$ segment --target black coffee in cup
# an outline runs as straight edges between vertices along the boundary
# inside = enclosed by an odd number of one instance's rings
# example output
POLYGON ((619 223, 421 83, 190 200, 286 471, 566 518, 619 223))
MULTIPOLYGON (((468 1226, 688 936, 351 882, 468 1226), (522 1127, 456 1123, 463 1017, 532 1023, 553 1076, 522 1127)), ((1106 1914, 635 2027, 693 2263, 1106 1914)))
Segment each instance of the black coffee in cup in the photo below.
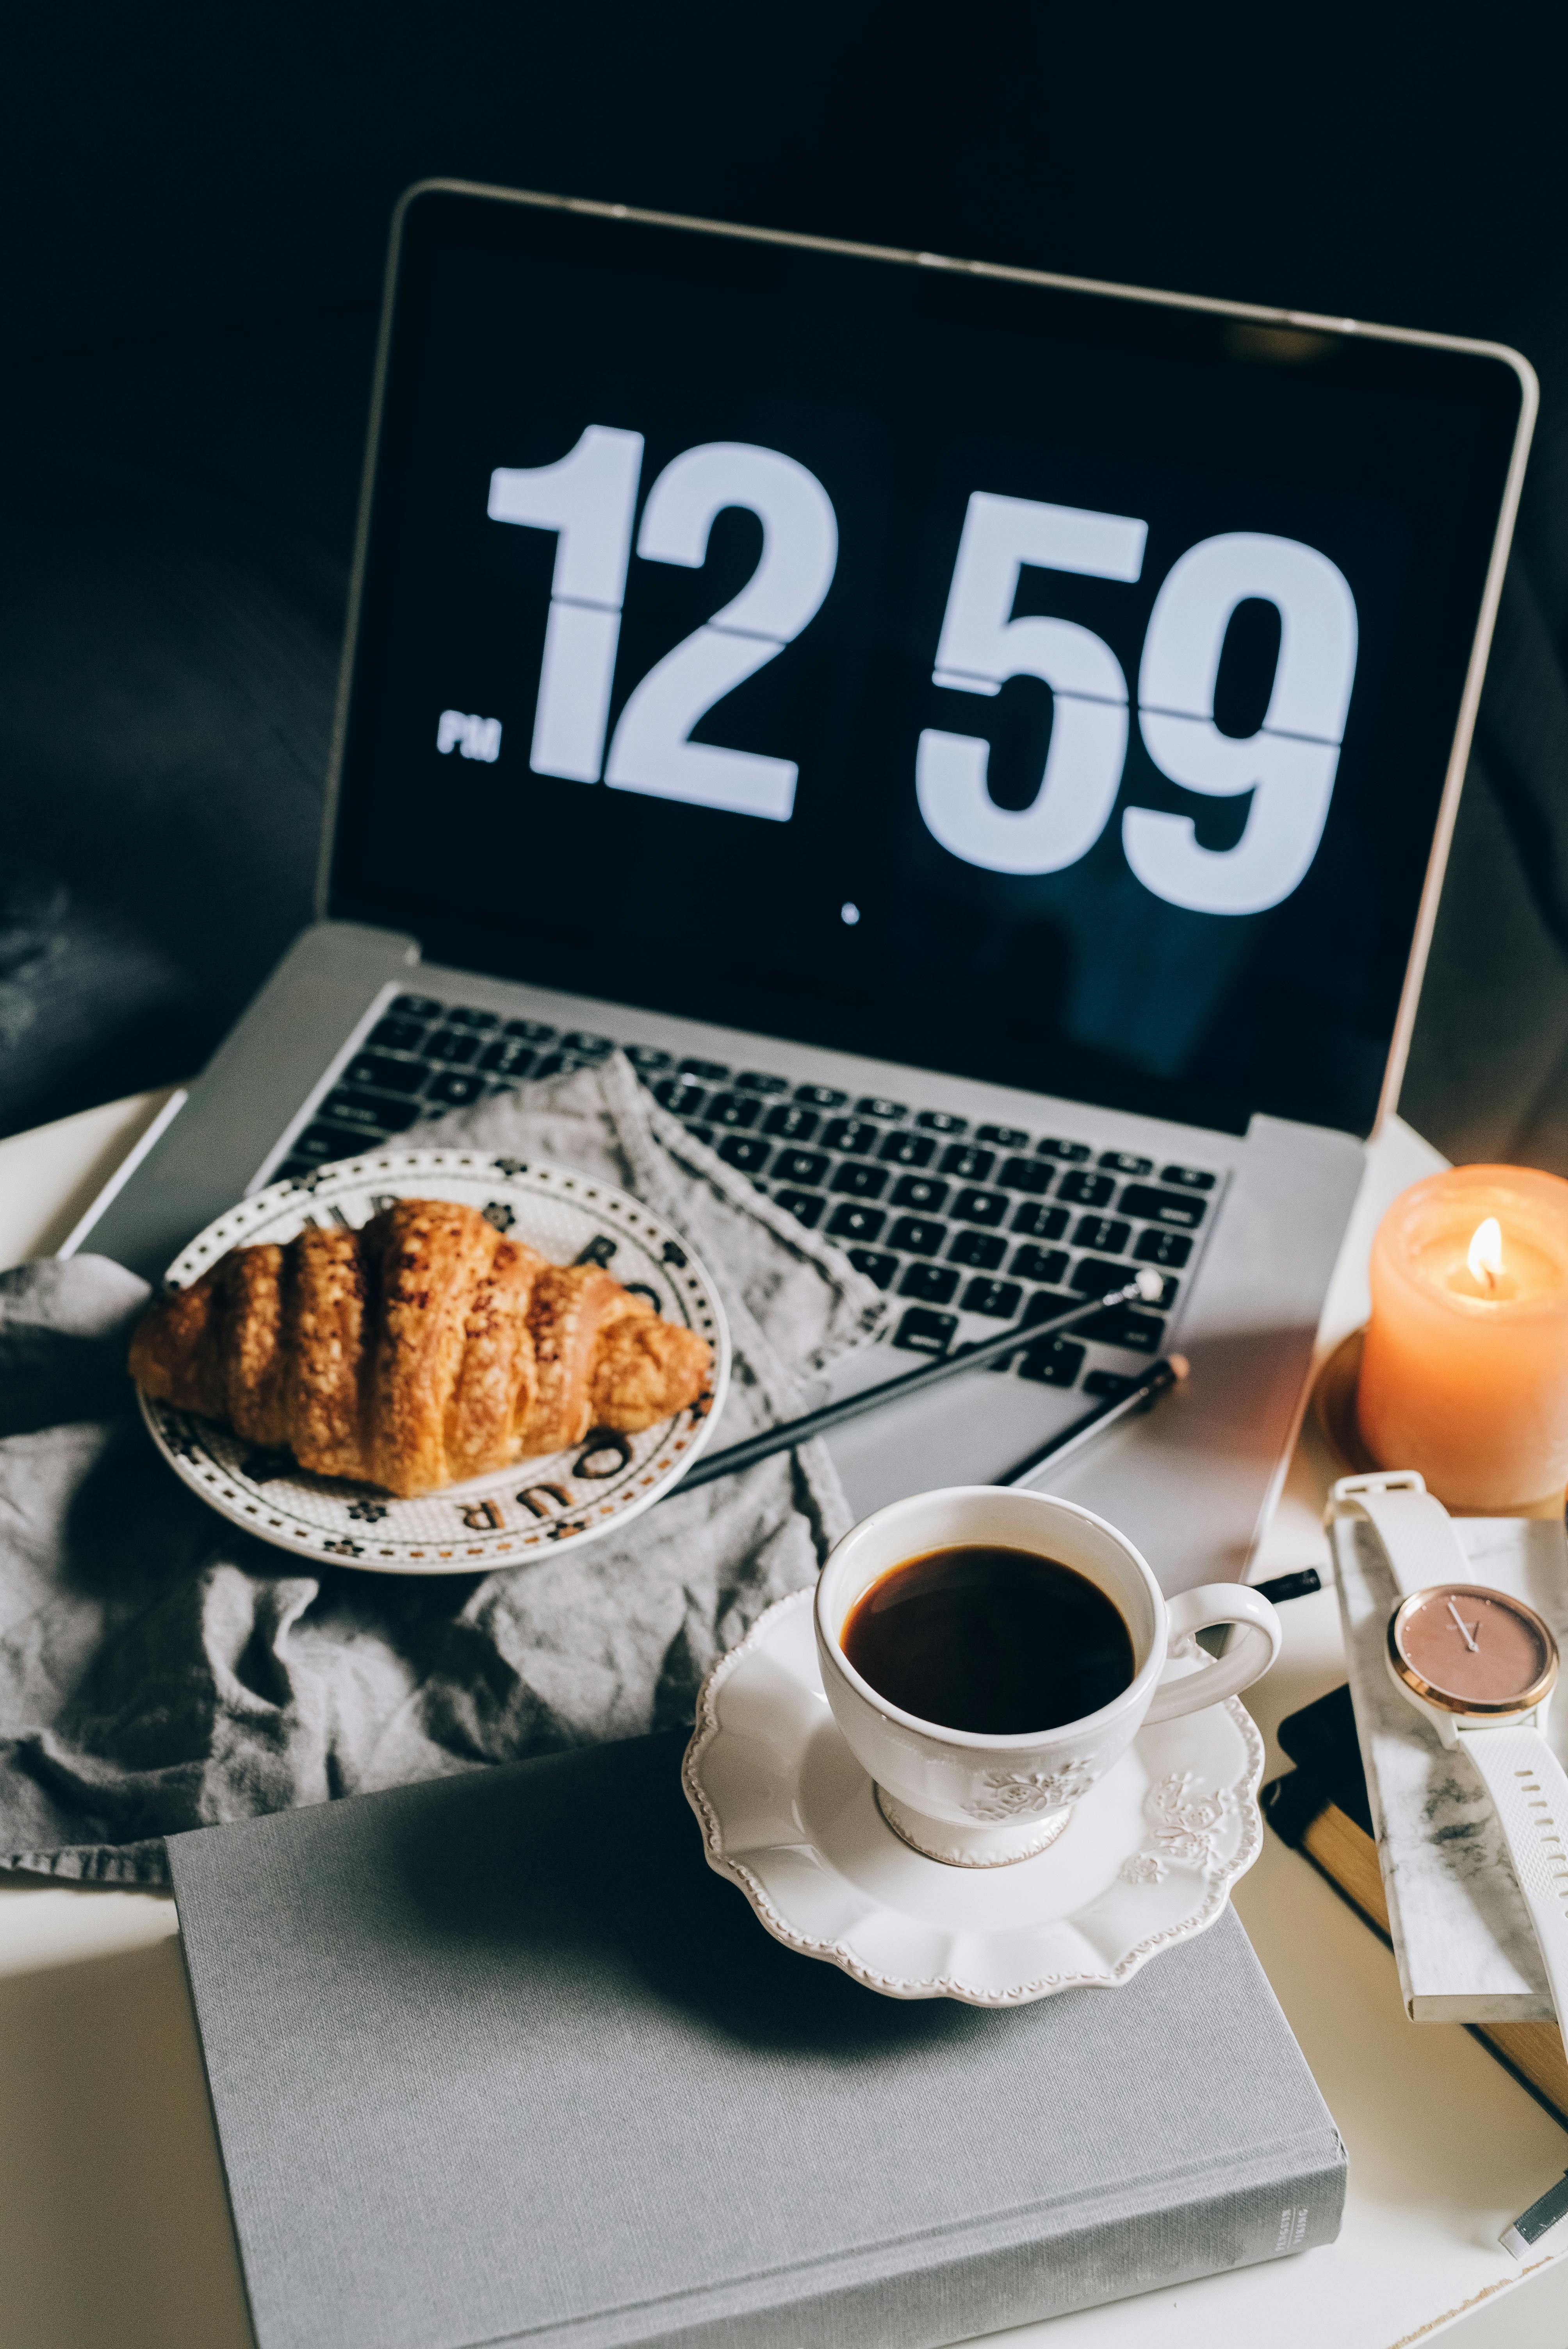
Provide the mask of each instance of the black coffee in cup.
POLYGON ((1119 1608, 1099 1587, 1074 1568, 1043 1555, 999 1546, 962 1544, 917 1557, 886 1571, 855 1603, 843 1626, 840 1643, 850 1663, 880 1695, 903 1711, 943 1727, 1000 1736, 1047 1730, 1081 1718, 1110 1702, 1131 1683, 1136 1669, 1132 1638, 1119 1608))

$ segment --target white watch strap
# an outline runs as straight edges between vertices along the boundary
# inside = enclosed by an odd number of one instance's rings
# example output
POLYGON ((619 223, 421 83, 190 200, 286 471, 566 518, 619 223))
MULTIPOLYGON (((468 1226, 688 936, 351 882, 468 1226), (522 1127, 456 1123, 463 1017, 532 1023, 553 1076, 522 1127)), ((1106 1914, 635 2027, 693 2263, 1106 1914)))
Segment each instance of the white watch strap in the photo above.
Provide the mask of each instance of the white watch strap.
POLYGON ((1473 1571, 1447 1511, 1418 1481, 1369 1476, 1343 1478, 1333 1489, 1336 1506, 1345 1506, 1364 1514, 1377 1536, 1400 1596, 1443 1582, 1469 1582, 1473 1571))
POLYGON ((1460 1732, 1461 1748, 1470 1757, 1491 1798, 1541 1948, 1560 2025, 1568 2020, 1568 1778, 1540 1732, 1527 1725, 1460 1732))

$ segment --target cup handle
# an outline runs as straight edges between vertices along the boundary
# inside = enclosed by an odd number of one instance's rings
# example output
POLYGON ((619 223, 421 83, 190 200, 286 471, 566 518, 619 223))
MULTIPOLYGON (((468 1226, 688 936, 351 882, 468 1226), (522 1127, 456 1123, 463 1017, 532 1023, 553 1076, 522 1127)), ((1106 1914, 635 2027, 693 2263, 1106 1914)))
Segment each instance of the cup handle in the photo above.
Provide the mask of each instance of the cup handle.
POLYGON ((1238 1583, 1217 1583, 1191 1589, 1168 1601, 1170 1642, 1214 1624, 1235 1624, 1243 1634, 1234 1652, 1202 1670, 1162 1682, 1156 1687, 1145 1721, 1152 1724, 1202 1709, 1243 1692, 1268 1670, 1279 1653, 1283 1637, 1279 1616, 1274 1605, 1259 1592, 1238 1583))

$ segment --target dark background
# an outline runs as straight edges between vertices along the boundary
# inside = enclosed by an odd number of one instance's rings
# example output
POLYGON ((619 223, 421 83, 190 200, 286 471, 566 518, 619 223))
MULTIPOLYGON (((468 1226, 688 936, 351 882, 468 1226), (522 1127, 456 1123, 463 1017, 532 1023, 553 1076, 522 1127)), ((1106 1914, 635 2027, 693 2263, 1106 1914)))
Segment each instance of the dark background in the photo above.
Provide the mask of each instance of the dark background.
POLYGON ((1449 1153, 1568 1166, 1568 302, 1558 114, 1568 37, 1544 7, 1476 16, 1113 11, 851 1, 748 16, 708 4, 655 13, 617 1, 600 10, 454 5, 421 16, 360 7, 40 11, 10 29, 0 173, 6 233, 0 266, 0 1132, 192 1071, 308 913, 387 220, 400 188, 429 173, 489 180, 1514 341, 1541 372, 1543 407, 1406 1093, 1405 1113, 1449 1153))

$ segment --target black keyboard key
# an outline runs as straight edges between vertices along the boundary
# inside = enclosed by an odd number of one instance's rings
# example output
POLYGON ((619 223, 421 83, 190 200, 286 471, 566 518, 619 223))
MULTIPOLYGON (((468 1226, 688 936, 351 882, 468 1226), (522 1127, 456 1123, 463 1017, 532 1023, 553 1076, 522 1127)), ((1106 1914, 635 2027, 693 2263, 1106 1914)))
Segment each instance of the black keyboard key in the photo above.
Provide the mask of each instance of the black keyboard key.
POLYGON ((795 1099, 805 1105, 824 1111, 842 1106, 848 1099, 847 1094, 841 1091, 820 1084, 801 1084, 795 1089, 795 1099))
POLYGON ((786 1149, 779 1152, 772 1171, 775 1179, 797 1185, 813 1186, 823 1181, 830 1161, 824 1153, 786 1149))
POLYGON ((757 1098, 735 1092, 716 1092, 709 1101, 705 1115, 717 1125, 735 1129, 749 1127, 756 1120, 762 1104, 757 1098))
POLYGON ((1080 1297, 1067 1291, 1042 1288, 1032 1292, 1021 1319, 1026 1326, 1063 1319, 1071 1313, 1082 1310, 1084 1301, 1080 1297))
POLYGON ((1079 1164, 1088 1161, 1091 1154, 1088 1145, 1056 1138, 1044 1138, 1036 1144, 1037 1154, 1065 1164, 1079 1164))
POLYGON ((375 1134, 404 1131, 426 1112, 419 1102, 362 1092, 340 1085, 331 1092, 322 1105, 322 1115, 328 1120, 375 1134))
POLYGON ((614 1040, 588 1031, 573 1031, 561 1036, 561 1048, 585 1060, 603 1059, 615 1049, 614 1040))
POLYGON ((720 1083, 728 1078, 730 1072, 727 1065, 695 1057, 687 1057, 679 1063, 681 1071, 707 1084, 720 1083))
POLYGON ((1059 1198, 1085 1206, 1099 1207, 1109 1204, 1116 1188, 1114 1179, 1109 1175, 1096 1173, 1070 1173, 1062 1176, 1057 1194, 1059 1198))
POLYGON ((297 1171, 303 1166, 314 1166, 353 1155, 366 1148, 366 1134, 324 1123, 314 1123, 294 1141, 288 1167, 281 1170, 275 1179, 282 1179, 284 1173, 297 1171))
POLYGON ((883 1162, 907 1166, 924 1167, 929 1162, 936 1146, 934 1139, 910 1131, 890 1133, 885 1138, 878 1154, 883 1162))
POLYGON ((962 1133, 965 1129, 967 1122, 965 1118, 943 1111, 927 1110, 918 1112, 915 1122, 920 1128, 940 1134, 954 1135, 962 1133))
POLYGON ((551 1042, 557 1031, 550 1024, 521 1018, 505 1021, 503 1033, 537 1047, 551 1042))
POLYGON ((983 1184, 989 1175, 995 1162, 994 1152, 967 1144, 954 1144, 946 1149, 941 1163, 943 1173, 962 1181, 983 1184))
POLYGON ((1137 1375, 1125 1375, 1097 1369, 1083 1379, 1083 1391, 1088 1395, 1105 1400, 1119 1400, 1133 1390, 1139 1382, 1137 1375))
POLYGON ((1217 1178, 1213 1174, 1176 1164, 1168 1164, 1161 1170, 1161 1180, 1162 1184, 1194 1191, 1207 1192, 1214 1188, 1217 1178))
POLYGON ((882 1097, 862 1097, 856 1104, 856 1114, 886 1122, 900 1122, 908 1115, 907 1105, 882 1097))
POLYGON ((372 1031, 368 1040, 369 1046, 397 1052, 415 1051, 419 1049, 425 1031, 424 1023, 411 1019, 383 1019, 372 1031))
POLYGON ((706 1123, 687 1121, 686 1126, 687 1133, 703 1143, 711 1146, 716 1140, 716 1130, 706 1123))
POLYGON ((886 1219, 884 1211, 845 1202, 836 1207, 827 1228, 830 1236, 866 1243, 875 1242, 880 1237, 886 1219))
POLYGON ((655 1073, 672 1067, 672 1055, 662 1048, 643 1044, 634 1044, 625 1047, 626 1056, 634 1067, 645 1075, 655 1073))
POLYGON ((1032 1244, 1018 1247, 1009 1269, 1014 1276, 1027 1281, 1057 1285, 1066 1278, 1068 1264, 1067 1251, 1058 1248, 1047 1250, 1032 1244))
POLYGON ((1021 1206, 1013 1220, 1011 1228, 1016 1234, 1038 1239, 1057 1240, 1066 1233, 1069 1219, 1068 1213, 1064 1207, 1030 1202, 1021 1206))
POLYGON ((1150 1229, 1140 1235, 1133 1253, 1136 1262, 1180 1269, 1187 1264, 1193 1244, 1190 1238, 1175 1233, 1159 1229, 1150 1229))
POLYGON ((483 1070, 496 1076, 520 1080, 527 1076, 535 1059, 535 1052, 521 1040, 503 1038, 487 1046, 480 1056, 479 1065, 483 1070))
POLYGON ((1034 1381, 1066 1388, 1074 1384, 1085 1358, 1085 1346, 1071 1340, 1058 1339, 1037 1342, 1026 1350, 1019 1364, 1018 1375, 1034 1381))
POLYGON ((1018 1285, 1011 1281, 977 1278, 968 1283, 962 1300, 962 1310, 995 1319, 1006 1320, 1016 1317, 1023 1294, 1018 1285))
POLYGON ((1073 1236, 1074 1246, 1098 1251, 1103 1255, 1118 1255, 1126 1251, 1130 1237, 1130 1226, 1122 1219, 1084 1215, 1078 1221, 1073 1236))
POLYGON ((948 1185, 937 1179, 921 1176, 904 1176, 899 1180, 892 1194, 892 1204, 897 1206, 934 1214, 941 1212, 947 1195, 948 1185))
POLYGON ((859 1154, 870 1152, 879 1137, 879 1129, 871 1122, 855 1118, 840 1118, 830 1121, 822 1136, 824 1145, 830 1150, 844 1151, 859 1154))
POLYGON ((957 1325, 956 1315, 913 1308, 904 1314, 892 1341, 893 1347, 936 1356, 946 1354, 957 1325))
POLYGON ((959 1285, 959 1274, 954 1270, 928 1263, 917 1263, 907 1267, 900 1286, 900 1295, 934 1305, 944 1305, 951 1300, 959 1285))
POLYGON ((828 1202, 821 1195, 793 1188, 781 1188, 774 1193, 775 1203, 810 1228, 815 1228, 828 1202))
POLYGON ((1207 1199, 1176 1191, 1164 1191, 1145 1185, 1131 1184, 1122 1193, 1119 1206, 1126 1214, 1179 1230, 1196 1230, 1206 1212, 1207 1199))
POLYGON ((1000 1235, 974 1230, 963 1230, 957 1235, 949 1252, 949 1261, 974 1269, 994 1273, 1000 1266, 1006 1252, 1006 1242, 1000 1235))
POLYGON ((397 998, 390 1008, 392 1012, 414 1019, 425 1022, 446 1018, 446 1008, 436 1000, 406 993, 397 998))
POLYGON ((1127 1176, 1140 1177, 1150 1174, 1154 1163, 1147 1157, 1114 1151, 1107 1151, 1100 1154, 1098 1163, 1101 1168, 1127 1176))
POLYGON ((1158 1350, 1164 1330, 1163 1321, 1128 1305, 1105 1309, 1083 1326, 1082 1334, 1101 1342, 1151 1355, 1158 1350))
POLYGON ((947 1237, 948 1226, 940 1221, 906 1216, 899 1220, 890 1236, 890 1246, 912 1255, 933 1257, 939 1255, 947 1237))
POLYGON ((991 1143, 1004 1150, 1017 1151, 1027 1147, 1029 1137, 1026 1131, 996 1124, 983 1124, 976 1131, 976 1141, 991 1143))
POLYGON ((500 1016, 492 1011, 461 1007, 449 1007, 446 1015, 448 1023, 453 1026, 468 1028, 481 1033, 500 1027, 500 1016))
POLYGON ((1134 1277, 1131 1266, 1107 1257, 1088 1256, 1080 1259, 1073 1268, 1070 1283, 1074 1290, 1087 1297, 1098 1297, 1127 1287, 1134 1277))
POLYGON ((534 1081, 542 1081, 562 1072, 563 1069, 576 1065, 557 1050, 545 1055, 536 1064, 531 1073, 534 1081))
POLYGON ((474 1060, 480 1049, 480 1040, 479 1034, 446 1028, 437 1031, 429 1037, 424 1048, 426 1059, 452 1064, 465 1064, 474 1060))
POLYGON ((353 1086, 373 1088, 402 1094, 415 1093, 420 1090, 428 1072, 427 1068, 418 1061, 409 1060, 396 1060, 382 1054, 360 1053, 350 1062, 344 1075, 344 1081, 353 1086))
MULTIPOLYGON (((1027 1297, 1022 1314, 1017 1317, 1026 1328, 1058 1320, 1084 1309, 1084 1299, 1070 1293, 1051 1289, 1041 1288, 1032 1291, 1027 1297)), ((1020 1359, 1016 1353, 995 1358, 993 1367, 1008 1369, 1020 1359)))
POLYGON ((864 1199, 880 1197, 887 1181, 886 1170, 873 1165, 852 1161, 842 1164, 837 1170, 830 1185, 833 1192, 864 1199))
POLYGON ((898 1270, 897 1256, 858 1246, 848 1250, 850 1261, 862 1275, 872 1280, 879 1288, 887 1289, 898 1270))
POLYGON ((959 1220, 988 1227, 999 1226, 1012 1203, 1005 1193, 966 1188, 959 1193, 954 1203, 953 1213, 959 1220))
POLYGON ((996 1179, 1004 1188, 1040 1195, 1047 1192, 1054 1177, 1054 1171, 1049 1164, 1015 1155, 1006 1159, 996 1179))
POLYGON ((769 1157, 770 1145, 760 1138, 749 1135, 730 1133, 719 1144, 718 1154, 721 1159, 743 1173, 754 1174, 760 1171, 769 1157))
POLYGON ((653 1087, 655 1099, 677 1117, 685 1118, 697 1115, 707 1097, 703 1088, 678 1076, 662 1080, 653 1087))
POLYGON ((428 1100, 448 1107, 465 1106, 483 1097, 486 1091, 484 1080, 478 1073, 458 1069, 444 1069, 432 1079, 428 1091, 428 1100))
POLYGON ((743 1071, 735 1079, 738 1086, 769 1097, 781 1094, 789 1091, 788 1081, 780 1077, 764 1072, 743 1071))
POLYGON ((795 1104, 782 1104, 769 1111, 764 1120, 764 1132, 786 1140, 806 1142, 812 1138, 820 1121, 817 1113, 795 1104))

